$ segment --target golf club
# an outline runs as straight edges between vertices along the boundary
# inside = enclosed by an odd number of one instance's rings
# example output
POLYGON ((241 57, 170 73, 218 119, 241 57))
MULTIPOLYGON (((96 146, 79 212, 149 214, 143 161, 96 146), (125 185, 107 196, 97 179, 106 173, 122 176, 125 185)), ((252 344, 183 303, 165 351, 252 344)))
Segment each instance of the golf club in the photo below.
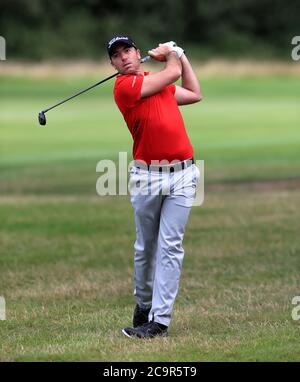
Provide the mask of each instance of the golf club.
MULTIPOLYGON (((46 118, 45 113, 54 108, 70 100, 99 85, 118 75, 119 73, 117 72, 112 75, 88 87, 69 97, 46 109, 39 112, 38 116, 39 124, 43 126, 46 125, 46 118)), ((142 58, 140 62, 143 63, 151 59, 151 57, 149 56, 144 56, 146 57, 142 58)))

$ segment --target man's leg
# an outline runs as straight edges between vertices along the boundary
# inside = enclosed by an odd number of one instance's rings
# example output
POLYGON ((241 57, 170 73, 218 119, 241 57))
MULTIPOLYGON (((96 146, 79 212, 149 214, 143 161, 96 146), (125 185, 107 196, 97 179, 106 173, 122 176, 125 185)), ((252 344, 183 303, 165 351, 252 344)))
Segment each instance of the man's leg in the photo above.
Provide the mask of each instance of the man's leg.
POLYGON ((197 172, 195 166, 192 166, 187 169, 170 174, 170 194, 165 197, 161 211, 159 234, 156 261, 155 279, 153 289, 152 308, 148 317, 158 323, 169 326, 171 318, 173 307, 179 286, 181 271, 184 255, 184 251, 182 245, 185 229, 194 199, 197 180, 197 172))
POLYGON ((177 204, 174 198, 167 196, 163 204, 161 215, 156 263, 155 279, 153 289, 152 308, 149 315, 151 319, 158 323, 169 326, 174 303, 178 291, 182 266, 184 255, 182 244, 184 233, 190 210, 190 207, 183 206, 177 204))
POLYGON ((136 195, 130 198, 134 209, 136 230, 136 240, 134 246, 135 253, 134 258, 134 273, 135 289, 134 293, 136 297, 137 303, 142 309, 146 309, 151 308, 152 302, 153 285, 158 237, 162 196, 160 195, 136 195))

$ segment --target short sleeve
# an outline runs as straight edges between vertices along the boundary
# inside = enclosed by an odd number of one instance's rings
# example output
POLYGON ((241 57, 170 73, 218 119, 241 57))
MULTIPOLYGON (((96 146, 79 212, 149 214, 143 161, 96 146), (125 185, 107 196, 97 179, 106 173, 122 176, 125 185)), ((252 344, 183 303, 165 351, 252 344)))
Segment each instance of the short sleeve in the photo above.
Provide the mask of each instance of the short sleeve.
POLYGON ((141 96, 141 89, 144 77, 141 75, 123 75, 118 77, 115 85, 114 92, 114 97, 117 104, 121 110, 133 107, 140 100, 141 96))

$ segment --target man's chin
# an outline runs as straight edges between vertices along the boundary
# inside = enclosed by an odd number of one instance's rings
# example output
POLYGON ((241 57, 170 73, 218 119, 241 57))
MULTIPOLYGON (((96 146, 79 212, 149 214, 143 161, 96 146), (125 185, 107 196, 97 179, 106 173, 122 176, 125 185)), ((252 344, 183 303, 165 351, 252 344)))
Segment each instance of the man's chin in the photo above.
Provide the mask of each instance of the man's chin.
POLYGON ((122 70, 122 74, 135 74, 136 71, 132 68, 127 68, 126 70, 125 68, 123 72, 122 70))

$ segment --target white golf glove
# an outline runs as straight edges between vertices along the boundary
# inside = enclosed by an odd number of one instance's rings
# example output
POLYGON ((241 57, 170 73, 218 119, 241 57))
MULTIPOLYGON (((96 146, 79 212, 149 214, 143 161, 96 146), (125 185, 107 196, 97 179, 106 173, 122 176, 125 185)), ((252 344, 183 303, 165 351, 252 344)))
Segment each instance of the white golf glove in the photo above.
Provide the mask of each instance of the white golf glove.
POLYGON ((181 58, 181 57, 184 52, 184 50, 180 47, 178 47, 176 43, 174 41, 171 41, 161 44, 158 45, 164 45, 169 46, 172 50, 176 52, 179 58, 181 58))

